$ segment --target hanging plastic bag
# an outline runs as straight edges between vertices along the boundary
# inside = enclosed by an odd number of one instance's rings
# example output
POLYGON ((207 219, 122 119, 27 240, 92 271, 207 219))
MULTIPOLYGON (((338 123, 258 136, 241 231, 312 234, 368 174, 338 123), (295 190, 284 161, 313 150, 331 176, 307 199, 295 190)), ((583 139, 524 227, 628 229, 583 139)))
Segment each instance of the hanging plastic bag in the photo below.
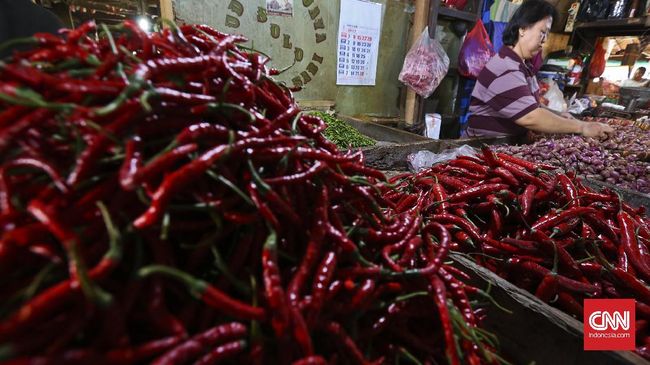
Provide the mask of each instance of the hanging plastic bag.
POLYGON ((448 7, 460 10, 464 10, 465 7, 467 3, 467 0, 443 0, 441 5, 448 7))
POLYGON ((481 20, 479 19, 471 31, 469 32, 462 45, 459 54, 459 61, 458 70, 461 75, 470 78, 477 79, 480 72, 488 61, 495 54, 487 32, 481 20))
POLYGON ((580 21, 588 22, 606 18, 610 3, 610 0, 582 0, 577 17, 577 20, 580 21))
POLYGON ((604 73, 606 64, 606 51, 603 45, 603 41, 598 41, 596 47, 596 49, 592 57, 589 68, 589 74, 590 78, 595 78, 600 76, 604 73))
POLYGON ((548 100, 548 108, 558 112, 567 112, 567 104, 565 100, 564 101, 564 96, 562 92, 559 88, 556 82, 552 80, 548 80, 549 87, 548 91, 544 94, 544 98, 548 100))
POLYGON ((403 67, 399 75, 399 80, 412 89, 419 95, 425 98, 429 97, 439 85, 448 72, 450 60, 440 43, 436 40, 429 37, 428 28, 425 28, 419 38, 406 55, 403 67))

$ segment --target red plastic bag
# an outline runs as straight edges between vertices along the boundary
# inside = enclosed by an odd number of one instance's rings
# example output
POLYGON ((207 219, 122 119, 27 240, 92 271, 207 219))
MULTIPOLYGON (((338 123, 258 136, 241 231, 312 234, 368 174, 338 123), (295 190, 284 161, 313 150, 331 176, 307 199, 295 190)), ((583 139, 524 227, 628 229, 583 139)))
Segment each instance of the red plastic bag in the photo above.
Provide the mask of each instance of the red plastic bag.
POLYGON ((485 65, 494 54, 493 48, 486 30, 481 20, 479 19, 464 41, 459 54, 459 63, 458 67, 460 75, 470 78, 476 79, 485 65))
POLYGON ((460 10, 464 10, 465 7, 467 3, 467 0, 443 0, 442 3, 444 6, 460 10))
POLYGON ((596 49, 592 57, 589 68, 589 74, 590 78, 595 78, 601 76, 604 72, 606 64, 606 51, 603 45, 603 41, 597 42, 596 49))
POLYGON ((411 88, 419 95, 426 98, 430 96, 438 86, 447 73, 449 66, 449 58, 438 41, 429 37, 428 28, 425 29, 417 41, 408 52, 405 58, 403 67, 399 75, 399 80, 406 85, 411 88))

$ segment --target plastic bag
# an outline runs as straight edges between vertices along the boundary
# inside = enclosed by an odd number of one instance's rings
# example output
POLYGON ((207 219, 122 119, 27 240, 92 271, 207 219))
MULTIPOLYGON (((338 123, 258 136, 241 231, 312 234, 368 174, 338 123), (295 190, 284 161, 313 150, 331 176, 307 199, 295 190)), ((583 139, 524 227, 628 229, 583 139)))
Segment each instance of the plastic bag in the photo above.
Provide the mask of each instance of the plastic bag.
POLYGON ((481 20, 479 19, 473 28, 468 34, 464 41, 459 53, 459 61, 458 70, 461 75, 470 78, 477 79, 480 72, 494 54, 493 48, 486 30, 481 20))
POLYGON ((572 114, 581 114, 591 106, 591 101, 587 98, 576 98, 569 107, 567 111, 572 114))
POLYGON ((425 28, 419 38, 406 55, 403 67, 399 75, 399 80, 406 85, 411 88, 419 95, 426 98, 430 96, 438 86, 447 73, 450 63, 449 58, 438 41, 429 37, 428 28, 425 28))
POLYGON ((595 78, 600 76, 604 73, 606 64, 606 51, 603 45, 603 41, 597 42, 596 49, 592 57, 589 68, 589 74, 590 78, 595 78))
POLYGON ((564 101, 564 96, 562 92, 559 88, 556 82, 552 80, 546 80, 549 85, 549 89, 544 96, 548 101, 548 107, 553 110, 559 112, 567 112, 567 104, 565 100, 564 101))
POLYGON ((407 160, 412 171, 417 172, 423 169, 428 168, 437 163, 445 162, 463 155, 466 156, 476 156, 477 154, 475 149, 468 145, 463 145, 457 148, 446 150, 439 153, 434 153, 430 151, 424 150, 408 155, 407 160))
POLYGON ((442 3, 444 6, 460 10, 464 10, 465 7, 467 3, 467 0, 443 0, 442 3))
POLYGON ((606 18, 610 3, 610 0, 582 0, 577 17, 577 20, 580 21, 588 22, 606 18))

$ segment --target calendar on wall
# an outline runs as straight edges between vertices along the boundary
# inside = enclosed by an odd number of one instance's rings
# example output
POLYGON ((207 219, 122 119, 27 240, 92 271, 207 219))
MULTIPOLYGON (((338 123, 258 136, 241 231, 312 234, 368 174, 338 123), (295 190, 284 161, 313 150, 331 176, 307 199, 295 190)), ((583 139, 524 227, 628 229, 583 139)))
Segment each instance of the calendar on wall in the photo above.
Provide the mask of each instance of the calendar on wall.
POLYGON ((376 72, 379 43, 381 32, 382 4, 359 0, 342 0, 339 24, 337 54, 337 85, 375 85, 376 72))

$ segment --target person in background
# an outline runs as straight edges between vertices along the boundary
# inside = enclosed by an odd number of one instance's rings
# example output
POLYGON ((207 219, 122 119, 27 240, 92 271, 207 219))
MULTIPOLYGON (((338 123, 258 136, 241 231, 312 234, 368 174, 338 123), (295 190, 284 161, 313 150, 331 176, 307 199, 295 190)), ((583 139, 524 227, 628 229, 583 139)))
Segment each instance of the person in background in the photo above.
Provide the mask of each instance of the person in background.
POLYGON ((646 71, 646 67, 638 67, 632 77, 633 78, 622 81, 620 85, 622 87, 642 87, 649 86, 650 80, 642 78, 646 71))
POLYGON ((572 133, 581 134, 588 137, 605 138, 614 131, 611 127, 603 123, 584 122, 557 114, 540 106, 539 99, 539 86, 529 62, 537 53, 541 51, 550 30, 553 20, 558 15, 552 4, 542 0, 526 0, 515 12, 503 32, 503 47, 486 65, 479 75, 470 101, 468 128, 464 133, 465 137, 507 135, 525 135, 528 130, 544 133, 572 133))
MULTIPOLYGON (((29 0, 0 0, 0 45, 12 39, 28 37, 40 32, 56 34, 64 26, 60 19, 51 12, 29 0)), ((11 48, 0 49, 0 59, 10 56, 19 47, 9 47, 11 48)))

